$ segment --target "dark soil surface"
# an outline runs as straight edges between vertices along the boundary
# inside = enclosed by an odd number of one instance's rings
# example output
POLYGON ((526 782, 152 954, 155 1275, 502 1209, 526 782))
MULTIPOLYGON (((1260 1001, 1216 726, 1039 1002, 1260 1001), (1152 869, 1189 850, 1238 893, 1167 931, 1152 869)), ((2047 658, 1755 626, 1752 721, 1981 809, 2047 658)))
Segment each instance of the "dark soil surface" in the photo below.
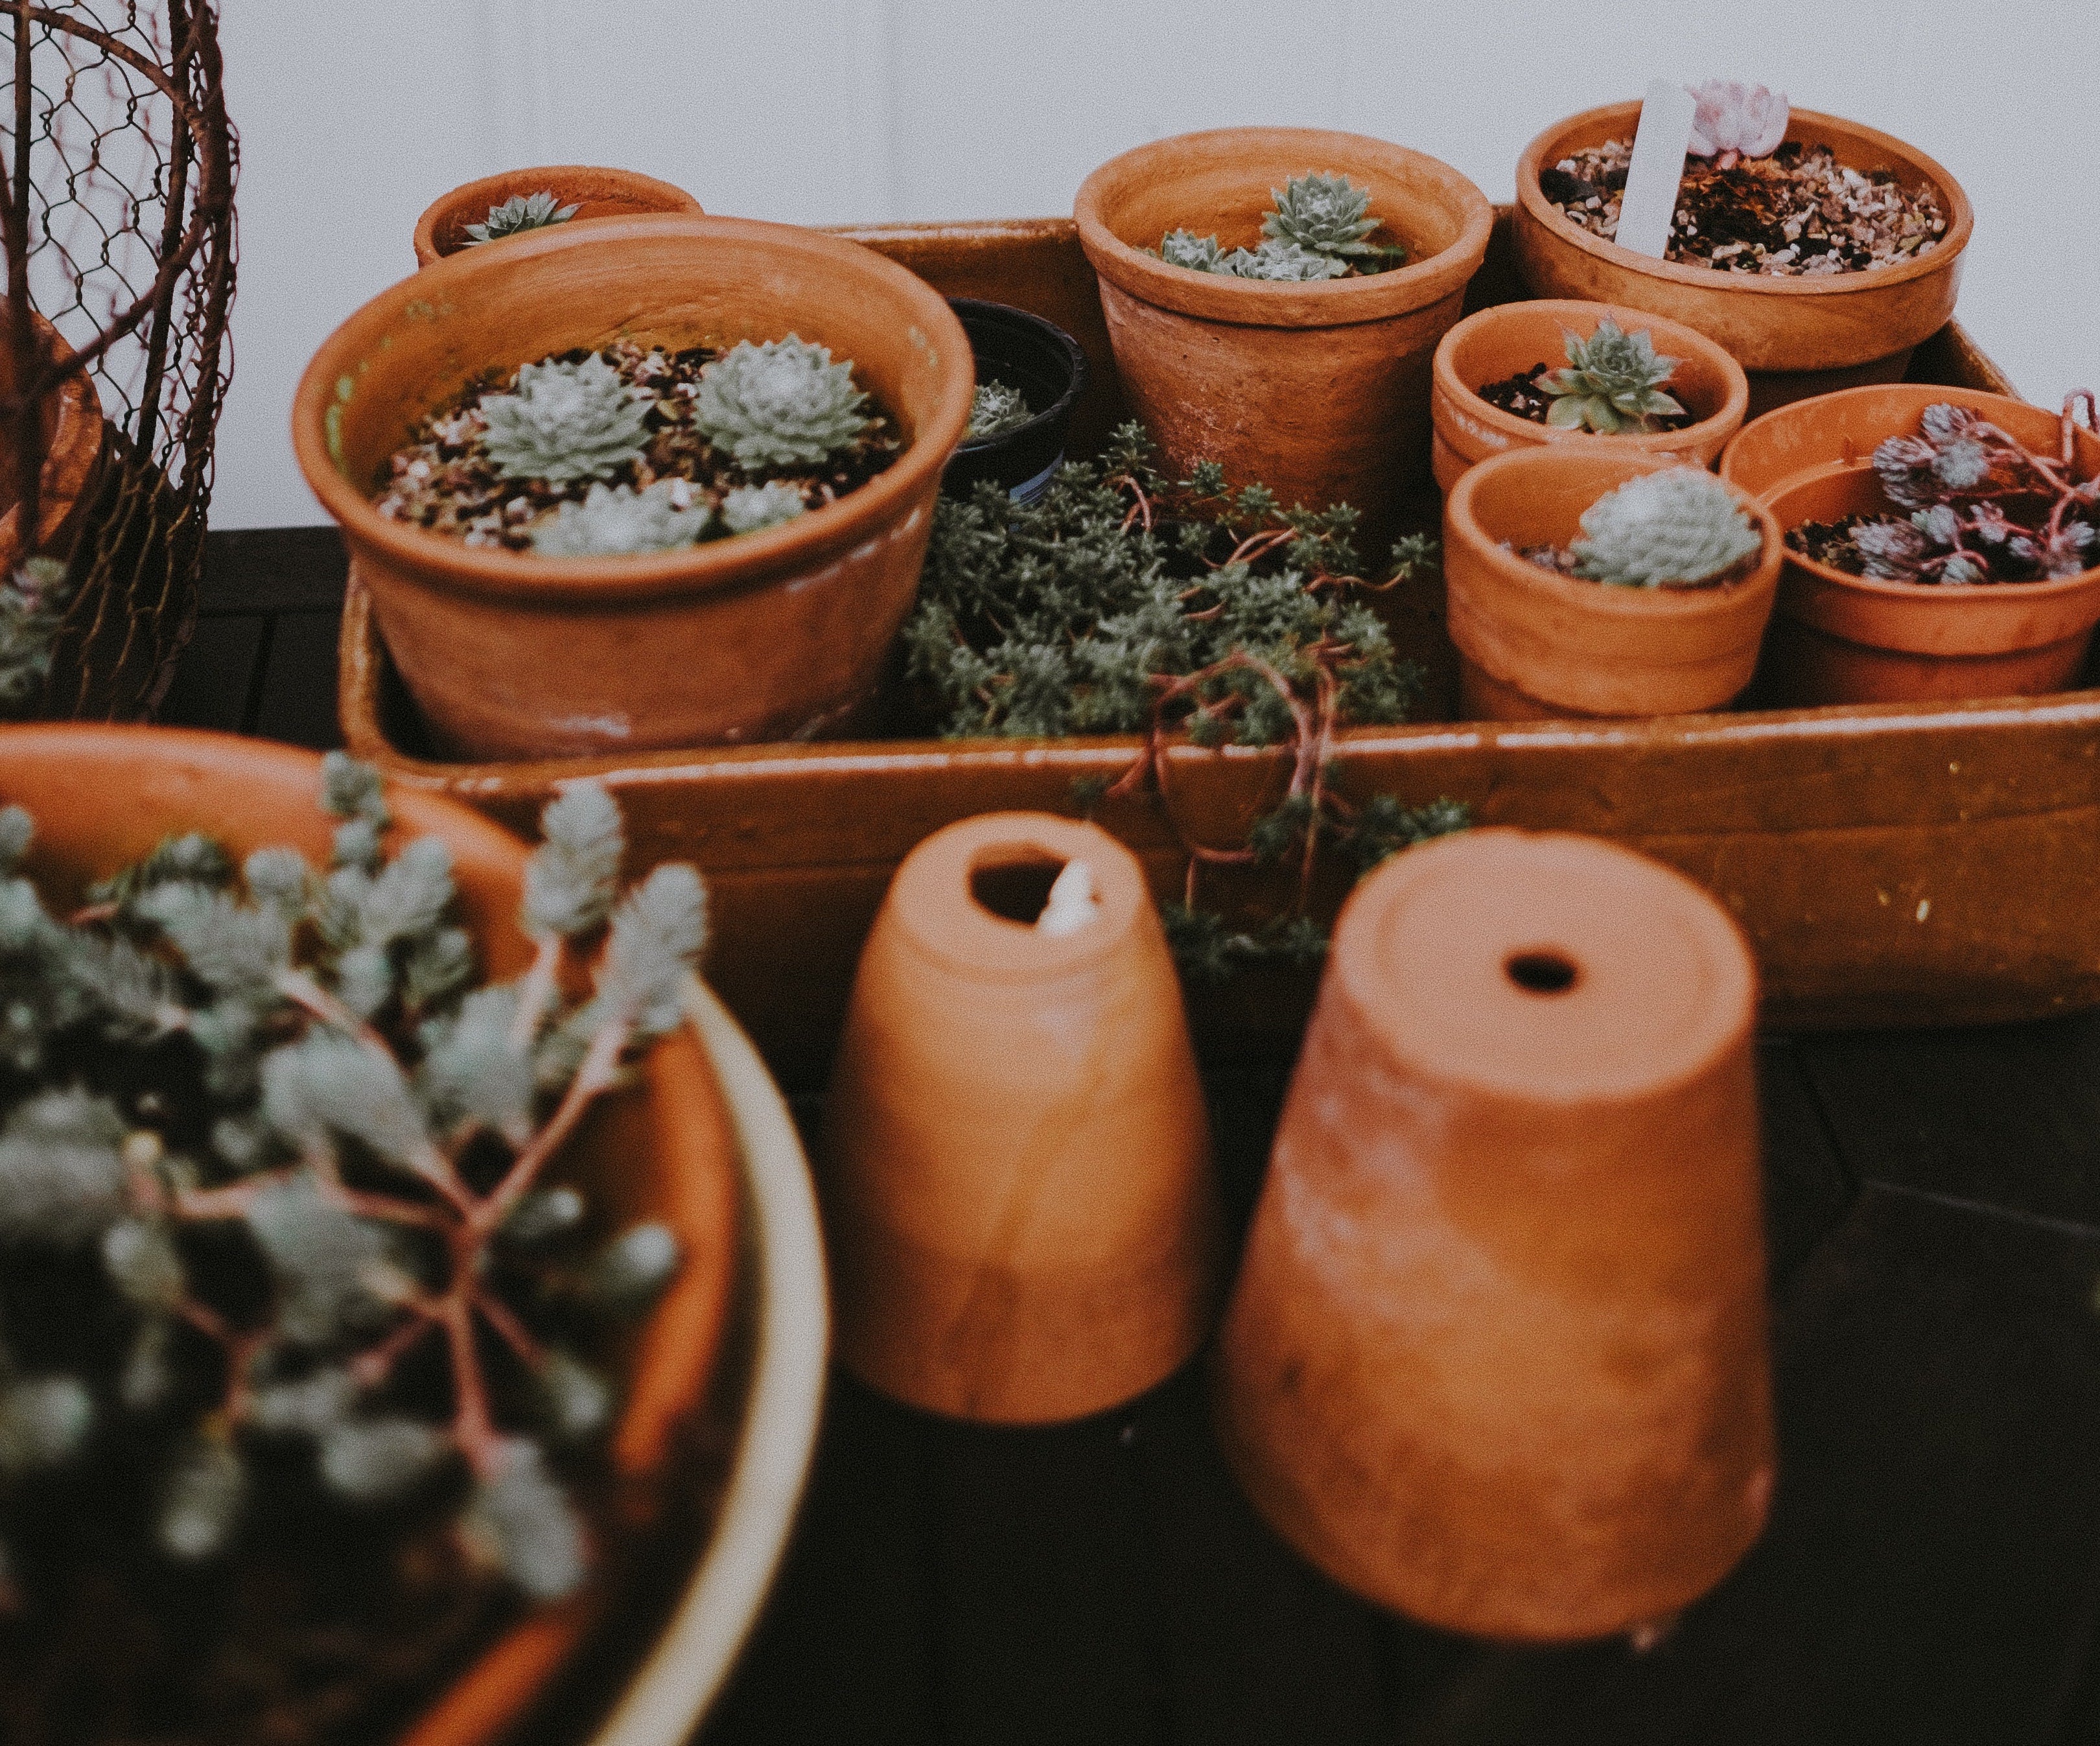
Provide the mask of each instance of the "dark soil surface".
POLYGON ((1805 522, 1787 530, 1785 540, 1790 550, 1847 575, 1864 575, 1866 562, 1852 541, 1853 530, 1871 518, 1853 514, 1832 522, 1805 522))
MULTIPOLYGON (((650 446, 642 460, 625 465, 604 479, 559 485, 504 478, 486 454, 478 407, 484 395, 510 392, 518 373, 477 380, 448 408, 424 420, 379 479, 374 501, 381 514, 480 545, 532 550, 531 529, 567 501, 582 503, 593 483, 642 489, 662 479, 683 479, 694 487, 694 500, 716 503, 731 488, 779 479, 797 485, 807 509, 819 508, 856 489, 892 465, 905 447, 894 421, 871 395, 869 431, 827 469, 812 472, 783 468, 748 470, 712 447, 692 424, 692 399, 703 368, 720 354, 712 347, 694 347, 673 354, 622 341, 598 353, 630 385, 646 389, 657 401, 649 415, 650 446)), ((578 348, 538 362, 584 363, 593 354, 578 348)), ((717 517, 701 539, 731 537, 717 517)))
MULTIPOLYGON (((1475 389, 1476 395, 1499 409, 1539 425, 1546 424, 1554 398, 1544 390, 1540 382, 1560 366, 1542 361, 1529 370, 1475 389)), ((1652 416, 1642 428, 1642 434, 1687 429, 1698 421, 1696 414, 1688 413, 1652 416)))

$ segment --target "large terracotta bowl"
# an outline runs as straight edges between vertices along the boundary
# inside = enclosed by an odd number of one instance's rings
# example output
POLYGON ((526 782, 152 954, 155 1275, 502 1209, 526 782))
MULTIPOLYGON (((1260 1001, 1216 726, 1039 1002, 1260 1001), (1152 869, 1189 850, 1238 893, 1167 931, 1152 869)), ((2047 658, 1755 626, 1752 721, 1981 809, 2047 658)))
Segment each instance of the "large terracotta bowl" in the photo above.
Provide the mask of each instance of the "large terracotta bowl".
POLYGON ((1908 187, 1927 183, 1935 191, 1948 227, 1931 253, 1882 269, 1811 278, 1736 274, 1664 261, 1621 248, 1568 223, 1541 191, 1539 173, 1574 152, 1614 139, 1633 139, 1642 104, 1630 101, 1591 109, 1556 123, 1529 143, 1517 164, 1512 238, 1521 274, 1536 297, 1595 298, 1679 320, 1723 346, 1752 373, 1752 417, 1786 401, 1861 383, 1899 380, 1912 347, 1946 324, 1954 310, 1962 255, 1973 229, 1973 210, 1960 184, 1937 162, 1893 136, 1833 116, 1796 108, 1790 115, 1785 139, 1831 146, 1841 164, 1864 171, 1887 168, 1908 187))
POLYGON ((1445 542, 1449 628, 1461 655, 1463 712, 1468 718, 1501 720, 1585 716, 1631 718, 1724 708, 1751 681, 1780 571, 1780 530, 1771 511, 1743 492, 1737 494, 1762 535, 1758 561, 1745 576, 1709 586, 1680 589, 1622 587, 1562 575, 1520 555, 1538 545, 1565 545, 1579 536, 1581 515, 1599 498, 1635 477, 1683 463, 1564 444, 1515 450, 1477 465, 1462 477, 1445 501, 1445 542))
POLYGON ((632 171, 607 167, 567 165, 508 170, 466 183, 439 197, 418 218, 412 240, 418 267, 469 249, 468 226, 484 223, 491 209, 514 197, 551 192, 560 205, 579 208, 566 224, 657 213, 700 215, 704 209, 690 194, 671 183, 632 171))
MULTIPOLYGON (((685 1258, 677 1278, 639 1329, 629 1351, 625 1404, 608 1446, 624 1510, 646 1524, 668 1475, 673 1433, 699 1405, 716 1366, 737 1267, 739 1215, 736 1145, 720 1084, 700 1038, 689 1029, 664 1039, 648 1056, 639 1086, 595 1109, 555 1168, 615 1226, 651 1218, 671 1227, 685 1258)), ((27 807, 38 827, 28 869, 44 892, 64 897, 143 857, 168 836, 196 830, 220 837, 239 858, 256 848, 289 844, 325 865, 333 821, 320 809, 320 761, 317 754, 220 734, 151 728, 56 725, 12 727, 0 734, 0 800, 27 807)), ((527 1619, 472 1665, 407 1736, 408 1746, 487 1746, 532 1706, 613 1598, 602 1584, 527 1619)), ((490 979, 515 977, 532 962, 532 950, 517 924, 527 850, 518 840, 457 801, 396 789, 387 796, 396 820, 390 841, 433 834, 451 848, 462 915, 490 979)))
MULTIPOLYGON (((1760 690, 1776 707, 2039 694, 2068 689, 2078 681, 2100 616, 2100 567, 2057 580, 1971 585, 1922 584, 1852 575, 1788 549, 1760 690)), ((1925 408, 1944 402, 1977 412, 2033 451, 2052 456, 2060 452, 2062 422, 2057 412, 2005 396, 1927 384, 1864 387, 1785 408, 1748 425, 1723 456, 1723 477, 1762 496, 1783 528, 1850 515, 1900 514, 1883 494, 1870 457, 1885 438, 1915 434, 1925 408)), ((2100 436, 2079 427, 2073 434, 2073 466, 2082 478, 2100 474, 2100 436)))
POLYGON ((305 373, 295 398, 293 439, 304 475, 342 530, 405 681, 443 749, 456 756, 507 759, 805 738, 849 728, 869 712, 894 638, 913 602, 942 467, 966 427, 975 380, 968 337, 943 299, 916 276, 856 243, 792 227, 712 217, 644 217, 549 229, 440 261, 364 306, 329 338, 305 373), (831 347, 895 417, 908 444, 894 465, 840 500, 771 529, 660 554, 571 560, 483 549, 380 516, 370 499, 390 457, 423 416, 450 404, 481 374, 620 337, 677 347, 776 339, 791 333, 831 347))
POLYGON ((1363 135, 1311 129, 1243 127, 1179 135, 1135 148, 1100 166, 1080 186, 1074 210, 1083 245, 1099 277, 1104 314, 1126 396, 1180 477, 1199 460, 1219 462, 1234 484, 1260 480, 1286 505, 1348 502, 1365 514, 1365 552, 1378 557, 1400 496, 1427 482, 1429 360, 1438 340, 1459 317, 1465 288, 1484 258, 1493 214, 1484 194, 1456 170, 1418 152, 1363 135), (1339 173, 1371 192, 1369 209, 1409 251, 1408 263, 1386 273, 1304 284, 1253 281, 1171 267, 1151 254, 1170 228, 1216 235, 1223 249, 1255 245, 1274 191, 1308 172, 1339 173))
POLYGON ((1727 351, 1692 328, 1642 311, 1573 300, 1542 299, 1492 306, 1464 319, 1445 334, 1433 357, 1432 468, 1439 489, 1449 492, 1471 465, 1511 449, 1567 442, 1586 450, 1641 454, 1712 467, 1745 417, 1749 398, 1748 377, 1727 351), (1607 434, 1543 425, 1491 404, 1476 391, 1546 361, 1558 369, 1564 364, 1566 334, 1588 340, 1607 317, 1628 333, 1647 330, 1657 353, 1679 359, 1665 388, 1696 421, 1675 430, 1607 434))

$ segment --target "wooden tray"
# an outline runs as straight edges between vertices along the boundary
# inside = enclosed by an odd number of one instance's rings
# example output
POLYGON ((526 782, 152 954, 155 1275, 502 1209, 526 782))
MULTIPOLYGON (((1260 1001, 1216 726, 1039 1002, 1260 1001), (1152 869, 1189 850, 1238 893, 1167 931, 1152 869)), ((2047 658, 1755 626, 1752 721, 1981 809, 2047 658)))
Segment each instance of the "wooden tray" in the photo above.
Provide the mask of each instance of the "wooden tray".
MULTIPOLYGON (((1345 731, 1338 749, 1343 792, 1467 800, 1481 822, 1583 830, 1629 844, 1679 867, 1723 900, 1754 939, 1764 974, 1767 1021, 1788 1030, 2014 1021, 2100 1004, 2100 936, 2092 902, 2100 859, 2100 690, 2035 699, 1727 714, 1625 724, 1438 722, 1345 731)), ((354 573, 342 629, 341 709, 346 743, 405 784, 450 791, 526 832, 558 783, 598 775, 620 793, 638 859, 691 858, 708 872, 717 910, 711 981, 783 1074, 805 1074, 827 1058, 866 928, 901 856, 942 823, 993 809, 1075 812, 1074 780, 1117 777, 1132 761, 1136 739, 907 741, 774 746, 494 765, 452 765, 428 758, 354 573)), ((1091 450, 1123 411, 1094 281, 1069 220, 847 230, 951 293, 1032 308, 1074 333, 1094 373, 1074 421, 1074 452, 1091 450)), ((1181 747, 1171 762, 1176 818, 1193 840, 1228 843, 1282 790, 1280 753, 1181 747)), ((1303 1008, 1258 983, 1199 999, 1196 1016, 1217 1038, 1293 1035, 1303 1008)), ((1154 800, 1140 797, 1096 814, 1142 856, 1161 894, 1177 893, 1185 865, 1154 800)), ((1952 324, 1914 355, 1911 379, 2013 392, 2001 374, 1952 324)), ((1503 213, 1469 307, 1518 297, 1503 213)), ((1434 664, 1449 664, 1435 602, 1420 602, 1412 629, 1434 664)))

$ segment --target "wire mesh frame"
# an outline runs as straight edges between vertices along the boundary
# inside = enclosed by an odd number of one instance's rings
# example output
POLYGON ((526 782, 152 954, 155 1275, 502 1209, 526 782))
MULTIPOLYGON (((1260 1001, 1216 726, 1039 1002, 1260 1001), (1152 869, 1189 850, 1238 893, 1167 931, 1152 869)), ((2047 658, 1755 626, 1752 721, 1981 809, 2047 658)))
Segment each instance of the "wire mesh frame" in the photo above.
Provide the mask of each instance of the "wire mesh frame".
POLYGON ((70 559, 70 598, 38 714, 102 719, 139 719, 157 706, 195 620, 217 420, 232 363, 227 332, 236 259, 234 203, 238 141, 226 114, 214 0, 76 0, 60 7, 0 0, 0 117, 8 130, 0 165, 0 236, 7 264, 7 393, 0 390, 0 510, 11 501, 15 558, 37 548, 70 559), (100 461, 77 506, 57 526, 42 500, 55 390, 82 377, 92 382, 103 415, 100 461))

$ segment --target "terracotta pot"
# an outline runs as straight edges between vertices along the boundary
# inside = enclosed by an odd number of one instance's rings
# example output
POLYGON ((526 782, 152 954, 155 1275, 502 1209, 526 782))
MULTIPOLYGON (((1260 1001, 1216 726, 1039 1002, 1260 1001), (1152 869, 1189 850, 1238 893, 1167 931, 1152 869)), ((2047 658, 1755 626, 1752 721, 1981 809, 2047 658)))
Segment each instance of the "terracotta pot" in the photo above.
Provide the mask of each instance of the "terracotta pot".
POLYGON ((1438 487, 1448 493, 1469 465, 1512 448, 1573 441, 1586 449, 1643 454, 1669 461, 1711 467, 1746 416, 1749 386, 1744 371, 1726 351, 1692 329, 1637 310, 1573 301, 1544 300, 1493 306, 1467 317, 1446 333, 1436 348, 1432 365, 1432 470, 1438 487), (1567 333, 1587 340, 1607 316, 1628 333, 1647 329, 1658 353, 1681 360, 1665 387, 1698 421, 1674 431, 1606 435, 1586 430, 1556 430, 1508 412, 1480 398, 1476 390, 1529 370, 1542 361, 1563 367, 1567 333))
MULTIPOLYGON (((2042 694, 2076 684, 2100 615, 2100 567, 2054 581, 1976 585, 1917 584, 1854 576, 1787 550, 1759 687, 1774 707, 2042 694)), ((1888 436, 1914 434, 1926 407, 1947 402, 1975 411, 2043 455, 2059 453, 2061 426, 2058 413, 2005 395, 1920 384, 1855 390, 1790 407, 1749 424, 1723 456, 1723 477, 1762 496, 1783 529, 1851 514, 1899 514, 1882 491, 1870 461, 1874 448, 1888 436)), ((2100 474, 2100 438, 2081 428, 2075 438, 2075 462, 2083 477, 2100 474)))
MULTIPOLYGON (((739 1219, 735 1149, 717 1079, 695 1034, 681 1031, 647 1056, 640 1087, 594 1109, 554 1168, 583 1189, 613 1227, 649 1217, 667 1223, 680 1240, 685 1264, 632 1342, 625 1401, 609 1446, 620 1510, 635 1528, 654 1515, 677 1427, 700 1403, 715 1367, 735 1271, 739 1219)), ((238 858, 258 847, 289 844, 324 865, 333 822, 320 809, 320 759, 314 753, 223 734, 137 727, 56 725, 10 727, 0 739, 0 799, 28 808, 38 826, 28 870, 43 892, 64 897, 147 853, 166 836, 197 829, 220 837, 238 858)), ((523 1715, 551 1682, 612 1598, 603 1585, 530 1616, 487 1651, 407 1734, 403 1746, 486 1746, 523 1715)), ((396 787, 387 796, 397 821, 390 840, 436 835, 452 849, 462 915, 491 979, 514 977, 530 964, 532 950, 516 924, 527 851, 519 841, 462 804, 396 787)))
POLYGON ((606 167, 568 165, 508 170, 465 184, 439 197, 418 218, 412 238, 418 268, 469 249, 467 227, 485 222, 491 209, 514 197, 548 192, 556 195, 558 205, 579 207, 567 224, 653 214, 702 215, 703 207, 691 195, 668 183, 629 170, 606 167))
POLYGON ((1180 477, 1198 460, 1216 461, 1235 483, 1260 480, 1286 505, 1348 502, 1362 512, 1365 561, 1380 557, 1401 496, 1427 478, 1429 363, 1437 342, 1459 317, 1465 287, 1483 260, 1493 217, 1487 199, 1458 171, 1418 152, 1361 135, 1308 129, 1246 127, 1179 135, 1127 152, 1096 170, 1080 187, 1074 209, 1082 243, 1099 277, 1103 310, 1126 399, 1162 448, 1167 468, 1180 477), (1372 191, 1370 209, 1410 251, 1409 264, 1384 274, 1303 285, 1263 283, 1171 267, 1148 253, 1173 227, 1216 235, 1225 249, 1255 244, 1274 189, 1310 171, 1340 173, 1372 191))
POLYGON ((927 1410, 987 1422, 1037 1423, 1069 1420, 1116 1406, 1161 1381, 1190 1356, 1210 1329, 1220 1272, 1220 1230, 1202 1096, 1172 963, 1138 863, 1096 827, 1039 813, 1006 813, 961 821, 924 840, 900 866, 861 958, 832 1083, 820 1179, 833 1272, 840 1355, 851 1370, 880 1391, 927 1410), (1100 906, 1092 922, 1061 937, 1030 925, 1057 871, 1077 860, 1091 869, 1100 906))
MULTIPOLYGON (((24 537, 18 484, 18 452, 12 417, 0 421, 0 571, 9 575, 29 556, 69 557, 100 480, 105 427, 93 377, 84 368, 63 377, 44 402, 40 419, 44 454, 38 476, 38 523, 33 540, 24 537)), ((11 399, 16 391, 15 364, 4 308, 0 308, 0 399, 11 399)), ((47 321, 33 315, 33 328, 48 358, 68 359, 73 350, 47 321)))
POLYGON ((647 217, 559 227, 439 262, 364 306, 329 337, 301 381, 293 417, 295 448, 307 479, 339 524, 406 681, 442 747, 462 756, 505 758, 802 738, 849 727, 869 709, 897 631, 913 602, 942 467, 966 426, 974 383, 967 337, 944 301, 920 279, 855 243, 791 227, 717 218, 647 217), (479 374, 622 337, 675 346, 779 337, 792 331, 854 362, 860 379, 897 419, 910 444, 893 466, 839 501, 773 529, 646 557, 560 560, 481 548, 380 517, 368 497, 391 455, 418 418, 453 401, 479 374))
POLYGON ((1591 109, 1556 123, 1530 143, 1518 161, 1512 236, 1520 269, 1531 291, 1541 297, 1596 298, 1675 318, 1724 346, 1750 373, 1752 417, 1790 401, 1867 382, 1894 381, 1902 376, 1911 348, 1945 325, 1954 309, 1961 260, 1973 225, 1972 209, 1959 183, 1936 162, 1893 136, 1833 117, 1797 108, 1790 115, 1785 139, 1831 146, 1841 164, 1862 171, 1890 169, 1905 186, 1931 185, 1948 226, 1932 253, 1886 268, 1814 278, 1768 277, 1673 263, 1625 249, 1567 223, 1539 188, 1539 173, 1577 150, 1635 134, 1641 105, 1633 101, 1591 109))
POLYGON ((1342 915, 1220 1342, 1215 1400, 1223 1447, 1260 1513, 1312 1562, 1354 1591, 1436 1626, 1493 1638, 1539 1642, 1600 1637, 1666 1616, 1716 1584, 1762 1531, 1774 1475, 1753 1036, 1756 976, 1744 940, 1721 907, 1681 875, 1589 837, 1494 829, 1445 840, 1397 856, 1359 886, 1342 915))
POLYGON ((1771 513, 1746 493, 1739 494, 1762 532, 1763 546, 1754 569, 1740 579, 1701 588, 1651 589, 1609 585, 1559 575, 1518 554, 1543 543, 1564 546, 1580 535, 1580 516, 1599 498, 1629 479, 1674 464, 1648 456, 1559 443, 1507 452, 1466 471, 1445 502, 1445 558, 1449 629, 1462 657, 1462 712, 1469 719, 1652 716, 1723 708, 1749 684, 1778 580, 1781 533, 1771 513))

